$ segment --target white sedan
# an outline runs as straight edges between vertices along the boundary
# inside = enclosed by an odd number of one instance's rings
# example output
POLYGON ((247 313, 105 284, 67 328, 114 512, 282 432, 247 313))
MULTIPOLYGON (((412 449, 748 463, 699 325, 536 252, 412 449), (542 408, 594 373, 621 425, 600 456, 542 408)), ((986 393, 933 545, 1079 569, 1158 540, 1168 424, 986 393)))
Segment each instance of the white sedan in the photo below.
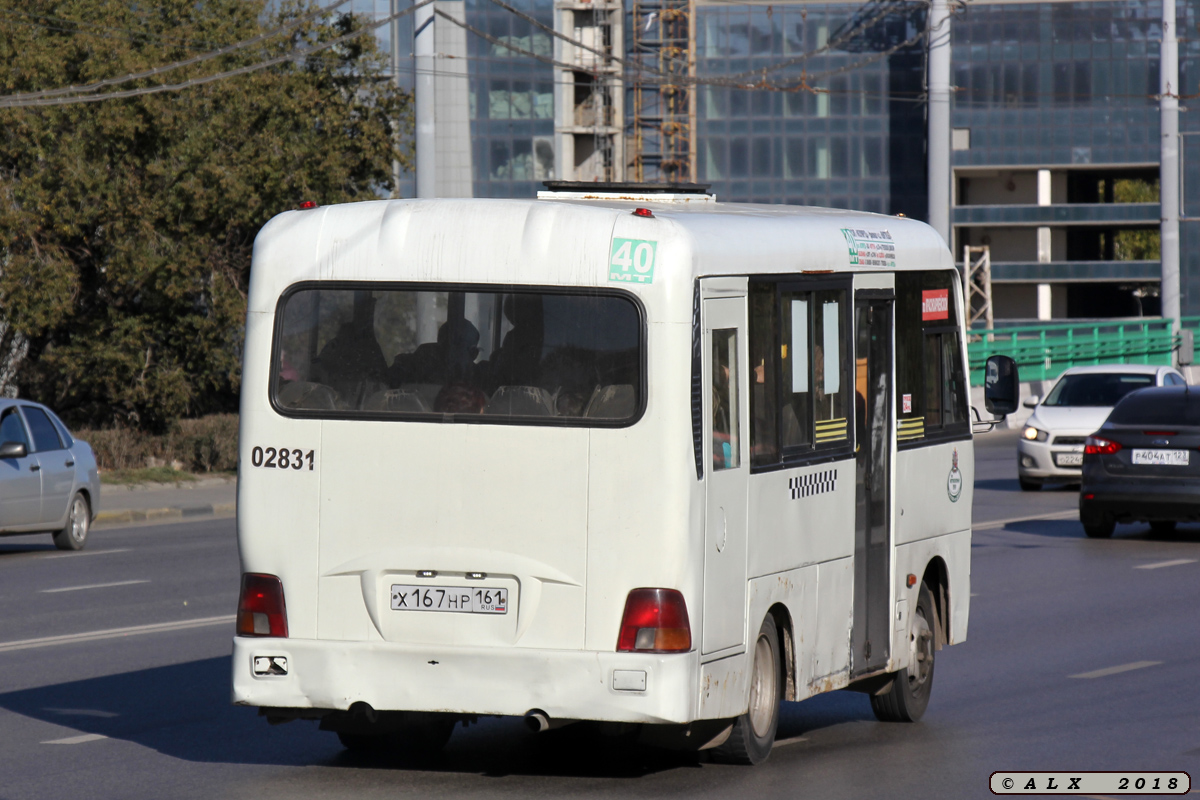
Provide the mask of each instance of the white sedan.
POLYGON ((1045 398, 1030 395, 1023 404, 1034 409, 1018 440, 1018 473, 1021 490, 1034 491, 1046 483, 1079 483, 1081 479, 1083 450, 1086 437, 1100 428, 1118 401, 1127 394, 1138 389, 1153 386, 1186 385, 1186 379, 1174 367, 1149 365, 1126 364, 1076 367, 1065 370, 1045 398))

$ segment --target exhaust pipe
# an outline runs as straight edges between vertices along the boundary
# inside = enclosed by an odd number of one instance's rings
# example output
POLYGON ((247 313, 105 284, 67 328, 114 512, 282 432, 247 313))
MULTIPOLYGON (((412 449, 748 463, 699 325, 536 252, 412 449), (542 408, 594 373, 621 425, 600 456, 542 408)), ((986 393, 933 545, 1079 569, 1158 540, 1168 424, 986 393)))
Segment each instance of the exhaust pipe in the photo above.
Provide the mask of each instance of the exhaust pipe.
POLYGON ((548 731, 551 727, 551 723, 549 717, 545 712, 538 709, 532 709, 524 714, 524 720, 527 726, 532 732, 537 733, 548 731))

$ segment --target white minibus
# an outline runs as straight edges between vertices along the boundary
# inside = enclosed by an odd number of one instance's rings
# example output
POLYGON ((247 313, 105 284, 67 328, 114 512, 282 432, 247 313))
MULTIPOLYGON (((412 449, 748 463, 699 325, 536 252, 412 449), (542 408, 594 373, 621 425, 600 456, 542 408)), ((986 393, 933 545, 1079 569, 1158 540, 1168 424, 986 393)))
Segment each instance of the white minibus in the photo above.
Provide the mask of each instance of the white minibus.
MULTIPOLYGON (((232 662, 233 702, 256 707, 272 722, 315 718, 350 748, 440 749, 456 725, 483 715, 519 715, 538 731, 582 720, 614 723, 657 744, 710 750, 718 760, 758 764, 772 750, 780 703, 846 687, 867 693, 880 720, 917 720, 930 700, 936 651, 965 639, 968 627, 973 459, 961 286, 951 255, 931 227, 900 217, 812 208, 718 203, 700 187, 558 185, 530 200, 451 199, 378 201, 289 211, 268 222, 256 239, 250 280, 242 389, 237 527, 243 576, 232 662)), ((988 365, 1016 390, 1008 364, 988 365)), ((1015 400, 997 395, 996 411, 1015 409, 1015 400)))

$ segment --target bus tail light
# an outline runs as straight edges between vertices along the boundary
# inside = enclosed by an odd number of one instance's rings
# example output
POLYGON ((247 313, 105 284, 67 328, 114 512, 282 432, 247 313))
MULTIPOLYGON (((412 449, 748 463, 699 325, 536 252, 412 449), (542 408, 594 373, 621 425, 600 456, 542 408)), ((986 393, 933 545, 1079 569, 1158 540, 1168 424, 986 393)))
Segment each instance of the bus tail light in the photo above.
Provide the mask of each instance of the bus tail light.
POLYGON ((1120 443, 1102 438, 1097 436, 1089 436, 1085 441, 1085 454, 1096 454, 1105 455, 1114 454, 1122 449, 1122 445, 1120 443))
POLYGON ((685 600, 680 592, 672 589, 652 588, 638 588, 629 592, 624 610, 617 647, 617 651, 661 653, 683 652, 691 649, 690 625, 685 600))
POLYGON ((282 585, 278 577, 265 574, 245 573, 242 577, 242 583, 237 616, 236 633, 240 636, 262 636, 282 638, 288 638, 287 618, 282 585))

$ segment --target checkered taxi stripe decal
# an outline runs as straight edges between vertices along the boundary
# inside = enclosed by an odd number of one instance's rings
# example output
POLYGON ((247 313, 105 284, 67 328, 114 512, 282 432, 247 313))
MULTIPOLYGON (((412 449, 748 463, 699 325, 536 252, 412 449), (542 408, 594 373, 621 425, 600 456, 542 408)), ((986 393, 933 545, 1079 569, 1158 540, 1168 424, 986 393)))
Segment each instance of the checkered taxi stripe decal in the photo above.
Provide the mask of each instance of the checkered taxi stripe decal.
POLYGON ((792 500, 806 498, 825 493, 835 491, 837 479, 837 469, 832 469, 796 477, 789 479, 789 487, 792 500))

